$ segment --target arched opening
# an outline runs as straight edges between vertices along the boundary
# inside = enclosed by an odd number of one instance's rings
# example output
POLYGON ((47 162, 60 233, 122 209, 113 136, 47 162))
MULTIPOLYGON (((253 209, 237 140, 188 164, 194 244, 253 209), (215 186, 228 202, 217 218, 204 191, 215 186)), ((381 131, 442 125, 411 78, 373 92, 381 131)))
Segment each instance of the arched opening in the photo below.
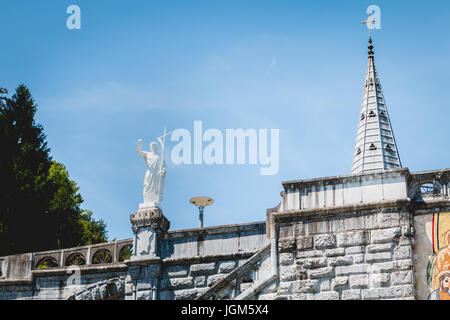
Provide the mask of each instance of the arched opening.
POLYGON ((103 264, 112 263, 112 256, 110 252, 106 249, 100 249, 94 254, 92 260, 92 264, 103 264))
POLYGON ((40 259, 36 265, 35 268, 38 269, 43 269, 57 267, 59 266, 55 258, 51 257, 45 257, 41 259, 40 259))
POLYGON ((79 265, 84 265, 86 264, 86 260, 84 256, 82 254, 78 253, 73 253, 75 254, 71 254, 66 260, 66 266, 79 265))

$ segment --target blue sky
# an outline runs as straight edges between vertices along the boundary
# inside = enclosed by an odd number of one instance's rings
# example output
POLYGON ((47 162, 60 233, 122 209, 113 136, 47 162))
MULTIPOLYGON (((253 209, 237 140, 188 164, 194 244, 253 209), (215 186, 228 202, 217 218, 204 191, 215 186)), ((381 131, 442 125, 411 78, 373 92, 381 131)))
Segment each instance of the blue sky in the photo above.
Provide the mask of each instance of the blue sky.
POLYGON ((187 202, 192 196, 205 195, 215 198, 215 204, 205 210, 205 226, 264 221, 267 210, 280 202, 281 181, 348 174, 350 170, 367 60, 367 30, 362 23, 368 5, 375 4, 381 8, 381 29, 374 31, 375 59, 403 165, 413 171, 448 168, 450 159, 448 119, 450 120, 448 78, 450 72, 448 30, 450 2, 446 1, 244 1, 128 1, 2 0, 0 7, 0 85, 12 92, 21 82, 29 86, 38 105, 37 119, 44 127, 53 158, 67 166, 71 177, 77 182, 85 201, 83 206, 107 223, 110 238, 122 239, 131 237, 129 218, 141 201, 145 164, 136 153, 137 140, 142 136, 146 149, 151 140, 160 135, 165 125, 170 130, 185 128, 192 132, 194 120, 202 120, 204 129, 280 128, 280 168, 277 175, 261 176, 257 165, 175 165, 169 161, 163 206, 172 230, 197 227, 197 209, 187 202), (81 7, 82 30, 66 29, 66 8, 73 3, 81 7))

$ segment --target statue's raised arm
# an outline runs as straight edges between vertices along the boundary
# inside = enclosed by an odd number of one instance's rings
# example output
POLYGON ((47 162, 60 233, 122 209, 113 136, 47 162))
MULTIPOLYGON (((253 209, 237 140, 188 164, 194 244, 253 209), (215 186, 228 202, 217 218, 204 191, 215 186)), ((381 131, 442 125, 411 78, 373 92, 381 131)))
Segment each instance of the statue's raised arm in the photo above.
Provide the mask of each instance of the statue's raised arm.
POLYGON ((138 143, 137 149, 137 153, 142 156, 146 156, 145 155, 141 150, 142 142, 142 138, 139 138, 138 143))

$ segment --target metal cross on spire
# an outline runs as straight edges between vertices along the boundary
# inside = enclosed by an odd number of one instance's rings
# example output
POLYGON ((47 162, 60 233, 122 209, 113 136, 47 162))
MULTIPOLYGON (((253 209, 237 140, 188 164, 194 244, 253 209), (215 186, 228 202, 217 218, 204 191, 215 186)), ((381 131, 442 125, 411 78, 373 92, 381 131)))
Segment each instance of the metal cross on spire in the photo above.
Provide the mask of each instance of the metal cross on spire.
POLYGON ((371 38, 371 32, 372 26, 376 21, 374 17, 373 20, 371 15, 368 15, 367 20, 363 21, 362 20, 362 24, 367 24, 367 26, 369 30, 369 38, 371 38))

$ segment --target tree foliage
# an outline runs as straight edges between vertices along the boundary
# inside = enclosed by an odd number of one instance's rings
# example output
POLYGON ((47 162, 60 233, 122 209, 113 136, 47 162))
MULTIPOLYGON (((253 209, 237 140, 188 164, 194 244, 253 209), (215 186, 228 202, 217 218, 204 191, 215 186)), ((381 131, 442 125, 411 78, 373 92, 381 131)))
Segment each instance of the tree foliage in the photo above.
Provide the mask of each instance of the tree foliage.
POLYGON ((15 94, 10 98, 4 97, 4 91, 0 103, 0 251, 0 255, 61 248, 107 241, 105 224, 102 220, 97 221, 92 218, 92 212, 81 210, 83 199, 78 192, 79 188, 74 181, 69 178, 68 172, 64 165, 52 160, 42 125, 35 123, 36 105, 28 88, 21 84, 16 90, 15 94))

